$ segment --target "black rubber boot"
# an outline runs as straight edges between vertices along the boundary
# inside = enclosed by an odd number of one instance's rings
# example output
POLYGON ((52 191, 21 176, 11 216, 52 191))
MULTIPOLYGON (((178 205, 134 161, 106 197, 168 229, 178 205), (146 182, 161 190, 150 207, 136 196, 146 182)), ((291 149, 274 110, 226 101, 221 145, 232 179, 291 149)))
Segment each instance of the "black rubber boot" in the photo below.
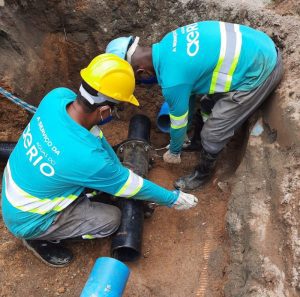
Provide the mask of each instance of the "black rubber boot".
POLYGON ((73 255, 71 251, 63 246, 61 243, 54 243, 49 241, 41 240, 27 240, 23 239, 22 241, 24 245, 31 251, 32 251, 34 255, 42 261, 49 266, 56 267, 64 267, 68 265, 71 261, 73 259, 73 255))
POLYGON ((190 191, 198 188, 204 185, 209 182, 212 176, 215 167, 217 156, 217 154, 211 154, 202 149, 201 152, 201 156, 200 163, 191 174, 186 176, 182 177, 175 181, 174 186, 178 189, 184 191, 190 191))

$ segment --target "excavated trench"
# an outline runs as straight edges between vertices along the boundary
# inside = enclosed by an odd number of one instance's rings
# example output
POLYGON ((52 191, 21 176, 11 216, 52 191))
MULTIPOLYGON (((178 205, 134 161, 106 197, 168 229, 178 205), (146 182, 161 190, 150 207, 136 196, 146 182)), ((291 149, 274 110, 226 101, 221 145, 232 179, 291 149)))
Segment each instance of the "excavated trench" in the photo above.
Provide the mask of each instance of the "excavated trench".
MULTIPOLYGON (((36 1, 0 0, 0 85, 26 101, 37 106, 44 94, 53 88, 63 86, 76 90, 80 81, 79 71, 96 55, 103 52, 108 41, 118 35, 139 35, 145 46, 158 41, 164 34, 179 26, 201 20, 216 19, 249 25, 264 31, 270 35, 282 51, 285 65, 285 75, 278 89, 263 106, 240 130, 223 152, 218 164, 218 169, 211 184, 202 190, 195 193, 199 198, 199 204, 196 209, 180 212, 165 208, 158 208, 151 219, 145 221, 142 256, 138 262, 129 264, 132 271, 125 293, 126 297, 138 296, 179 297, 201 296, 206 297, 232 296, 275 297, 300 296, 300 220, 299 187, 300 168, 299 135, 300 94, 299 90, 300 76, 300 16, 298 0, 278 1, 257 0, 249 1, 227 0, 221 2, 212 0, 151 1, 135 0, 131 1, 101 0, 36 1), (250 132, 257 121, 265 130, 259 135, 250 132)), ((69 267, 62 269, 48 268, 31 255, 7 230, 1 221, 0 226, 0 296, 79 296, 96 258, 109 255, 110 239, 69 244, 77 257, 69 267)), ((160 91, 156 86, 148 89, 136 88, 136 94, 141 102, 141 109, 127 106, 120 112, 120 119, 104 128, 104 133, 113 146, 126 138, 129 119, 134 113, 143 113, 149 116, 153 124, 151 139, 153 146, 160 147, 168 143, 168 137, 155 129, 155 117, 163 100, 160 91)), ((0 96, 0 141, 16 141, 32 116, 24 110, 0 96)), ((197 158, 195 154, 183 154, 182 166, 168 166, 158 157, 149 175, 150 179, 171 189, 174 179, 190 171, 197 158)))

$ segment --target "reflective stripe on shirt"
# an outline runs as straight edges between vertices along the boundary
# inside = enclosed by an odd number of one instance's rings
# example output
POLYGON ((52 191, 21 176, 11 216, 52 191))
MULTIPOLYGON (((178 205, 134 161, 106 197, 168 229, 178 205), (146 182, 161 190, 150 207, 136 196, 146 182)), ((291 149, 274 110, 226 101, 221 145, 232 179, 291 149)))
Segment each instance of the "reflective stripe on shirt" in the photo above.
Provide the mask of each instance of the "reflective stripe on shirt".
POLYGON ((237 65, 240 55, 242 44, 242 36, 240 30, 240 26, 237 24, 233 24, 221 22, 220 21, 221 43, 220 52, 218 61, 216 66, 213 72, 212 79, 210 87, 209 94, 213 94, 216 92, 228 92, 230 89, 233 75, 237 65))
POLYGON ((181 116, 175 116, 171 114, 170 113, 171 128, 175 129, 179 129, 185 127, 188 123, 188 110, 186 113, 181 116))
POLYGON ((43 215, 51 211, 55 211, 59 212, 65 208, 75 200, 78 196, 74 195, 70 195, 67 197, 57 197, 53 199, 45 198, 41 199, 31 195, 26 192, 19 187, 14 181, 11 175, 10 166, 8 162, 4 172, 5 184, 5 194, 7 198, 11 205, 20 210, 26 212, 35 213, 43 215))
POLYGON ((99 139, 103 138, 103 133, 101 129, 96 125, 94 126, 90 129, 90 131, 94 136, 101 138, 99 139))
POLYGON ((116 196, 126 197, 128 198, 133 196, 139 192, 143 185, 143 178, 134 173, 130 170, 129 171, 129 175, 125 183, 121 188, 115 195, 116 196))

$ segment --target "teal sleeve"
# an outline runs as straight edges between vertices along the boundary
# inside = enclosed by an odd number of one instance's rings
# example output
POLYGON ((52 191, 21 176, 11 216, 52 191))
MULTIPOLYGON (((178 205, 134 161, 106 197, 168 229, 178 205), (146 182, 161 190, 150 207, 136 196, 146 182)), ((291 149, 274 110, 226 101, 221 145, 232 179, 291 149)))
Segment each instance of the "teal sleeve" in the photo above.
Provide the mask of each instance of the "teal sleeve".
MULTIPOLYGON (((170 191, 143 178, 135 174, 127 168, 122 165, 119 160, 115 160, 106 149, 104 149, 99 152, 97 151, 94 156, 91 156, 91 162, 90 166, 93 166, 89 176, 82 178, 82 186, 94 189, 120 197, 131 198, 142 200, 152 201, 158 204, 170 206, 177 200, 179 193, 178 191, 170 191), (95 160, 99 160, 96 163, 95 160)), ((102 147, 105 148, 105 145, 102 147)))
POLYGON ((150 201, 154 202, 161 205, 172 206, 176 201, 179 195, 179 191, 177 190, 170 191, 146 179, 144 179, 143 187, 141 189, 133 198, 136 199, 150 201))
POLYGON ((113 160, 117 163, 118 163, 122 164, 121 163, 115 152, 111 146, 107 141, 105 137, 103 135, 103 138, 101 139, 103 147, 108 153, 113 160))
POLYGON ((163 88, 163 95, 166 101, 169 105, 171 122, 170 137, 171 137, 170 144, 170 149, 171 153, 177 154, 181 152, 187 130, 188 117, 189 111, 189 101, 192 87, 189 85, 183 84, 185 85, 180 85, 175 87, 167 88, 163 88), (179 120, 177 126, 172 123, 172 117, 179 120), (182 119, 186 115, 186 119, 183 124, 182 119))

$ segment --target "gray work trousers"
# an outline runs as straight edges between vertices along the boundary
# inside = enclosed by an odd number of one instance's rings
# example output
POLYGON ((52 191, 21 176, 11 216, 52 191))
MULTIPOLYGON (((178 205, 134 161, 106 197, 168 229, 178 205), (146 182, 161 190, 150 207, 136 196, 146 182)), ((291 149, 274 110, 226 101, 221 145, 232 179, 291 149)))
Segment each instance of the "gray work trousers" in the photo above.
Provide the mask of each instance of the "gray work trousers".
POLYGON ((69 238, 76 238, 81 237, 86 239, 101 238, 108 236, 115 232, 119 226, 121 218, 121 213, 118 207, 98 202, 93 202, 89 200, 86 195, 83 195, 75 200, 75 201, 62 211, 58 215, 46 232, 37 238, 33 238, 36 240, 61 240, 69 238))
POLYGON ((216 102, 209 117, 203 126, 201 133, 201 140, 204 150, 212 154, 216 154, 220 152, 234 134, 237 129, 246 121, 278 85, 283 75, 283 64, 280 52, 278 50, 277 62, 275 67, 269 76, 262 85, 253 90, 245 92, 241 91, 236 91, 225 93, 220 93, 207 96, 216 102))

